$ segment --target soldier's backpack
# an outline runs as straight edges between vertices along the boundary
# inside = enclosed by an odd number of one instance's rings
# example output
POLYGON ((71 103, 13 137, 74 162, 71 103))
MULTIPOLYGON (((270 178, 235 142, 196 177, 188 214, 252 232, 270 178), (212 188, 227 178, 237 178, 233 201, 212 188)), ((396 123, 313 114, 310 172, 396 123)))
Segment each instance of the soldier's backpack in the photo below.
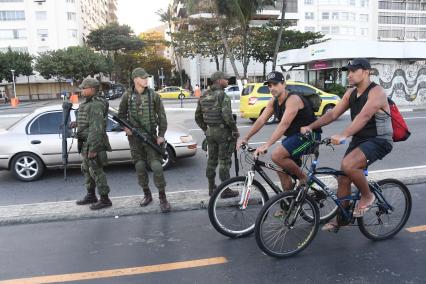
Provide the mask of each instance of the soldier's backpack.
POLYGON ((390 109, 390 113, 389 113, 383 109, 382 110, 390 117, 391 117, 393 132, 393 141, 396 142, 404 141, 408 139, 411 134, 406 123, 399 110, 395 103, 392 99, 388 97, 388 101, 390 109))

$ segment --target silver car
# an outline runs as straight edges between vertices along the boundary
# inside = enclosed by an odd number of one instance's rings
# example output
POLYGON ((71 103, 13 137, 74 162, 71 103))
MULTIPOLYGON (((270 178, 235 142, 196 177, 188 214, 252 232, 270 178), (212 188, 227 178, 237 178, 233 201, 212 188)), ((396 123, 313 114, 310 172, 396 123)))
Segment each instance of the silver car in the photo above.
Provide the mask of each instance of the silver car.
MULTIPOLYGON (((61 105, 38 108, 30 114, 24 117, 7 129, 0 129, 0 170, 11 170, 17 178, 23 181, 31 181, 36 180, 41 177, 46 168, 51 169, 63 168, 62 161, 62 139, 61 135, 62 113, 61 105)), ((195 156, 197 149, 197 144, 188 131, 181 127, 169 124, 165 137, 167 141, 167 148, 168 158, 163 161, 163 168, 166 169, 172 165, 176 158, 181 158, 195 156)), ((107 132, 112 149, 112 152, 108 152, 108 156, 109 164, 130 163, 131 159, 130 151, 128 141, 124 131, 122 131, 112 119, 112 115, 117 113, 116 109, 110 108, 107 128, 107 132)), ((79 167, 81 163, 81 158, 77 151, 77 143, 76 139, 68 138, 69 158, 69 167, 79 167)), ((71 118, 75 117, 75 113, 71 113, 71 118)))

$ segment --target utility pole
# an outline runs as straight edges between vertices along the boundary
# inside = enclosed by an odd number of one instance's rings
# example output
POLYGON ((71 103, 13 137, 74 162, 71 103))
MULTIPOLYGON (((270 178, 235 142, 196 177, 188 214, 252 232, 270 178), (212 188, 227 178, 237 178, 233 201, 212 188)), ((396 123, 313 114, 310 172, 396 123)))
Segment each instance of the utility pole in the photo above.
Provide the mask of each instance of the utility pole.
POLYGON ((15 76, 15 70, 13 69, 9 71, 13 72, 12 73, 13 85, 14 94, 14 98, 16 98, 16 91, 15 76))

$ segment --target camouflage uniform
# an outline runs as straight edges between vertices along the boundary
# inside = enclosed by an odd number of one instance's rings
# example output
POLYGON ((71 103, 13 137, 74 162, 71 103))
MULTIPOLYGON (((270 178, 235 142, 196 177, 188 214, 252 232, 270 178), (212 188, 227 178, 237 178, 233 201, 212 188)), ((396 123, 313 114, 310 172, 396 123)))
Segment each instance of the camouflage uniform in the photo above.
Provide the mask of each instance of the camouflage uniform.
MULTIPOLYGON (((76 203, 80 205, 91 203, 95 203, 97 200, 95 193, 96 186, 101 197, 108 200, 108 195, 110 191, 105 174, 102 167, 107 163, 107 156, 106 151, 111 151, 111 147, 106 132, 107 117, 109 105, 105 99, 96 93, 95 95, 86 98, 85 102, 81 103, 79 108, 77 120, 77 136, 79 143, 79 151, 83 158, 81 167, 85 177, 85 184, 88 194, 82 201, 76 203), (88 158, 88 153, 96 153, 96 157, 92 158, 88 158)), ((96 88, 100 85, 96 79, 89 78, 84 80, 80 87, 81 89, 90 88, 96 88)))
MULTIPOLYGON (((206 136, 208 148, 208 159, 206 171, 206 175, 209 183, 209 195, 216 187, 215 183, 216 169, 219 164, 219 177, 222 182, 230 178, 230 169, 232 165, 231 157, 234 150, 238 133, 238 129, 232 115, 231 100, 225 93, 220 85, 215 83, 200 97, 195 114, 195 120, 197 124, 204 132, 206 136)), ((226 78, 222 72, 217 72, 212 75, 212 80, 218 77, 226 78)))
MULTIPOLYGON (((122 97, 119 107, 119 118, 129 121, 137 129, 151 137, 153 142, 156 143, 157 137, 164 137, 167 127, 167 120, 164 107, 160 97, 155 91, 146 87, 142 94, 138 94, 135 89, 128 90, 122 97)), ((147 165, 152 169, 154 182, 159 191, 160 201, 165 198, 165 191, 166 183, 163 172, 162 163, 162 157, 153 149, 149 145, 145 144, 132 135, 128 137, 132 157, 138 178, 138 182, 145 194, 145 199, 149 198, 149 202, 143 201, 140 206, 145 206, 152 201, 147 169, 147 165)), ((131 75, 134 78, 140 75, 143 79, 145 75, 150 76, 141 68, 136 68, 131 75)))

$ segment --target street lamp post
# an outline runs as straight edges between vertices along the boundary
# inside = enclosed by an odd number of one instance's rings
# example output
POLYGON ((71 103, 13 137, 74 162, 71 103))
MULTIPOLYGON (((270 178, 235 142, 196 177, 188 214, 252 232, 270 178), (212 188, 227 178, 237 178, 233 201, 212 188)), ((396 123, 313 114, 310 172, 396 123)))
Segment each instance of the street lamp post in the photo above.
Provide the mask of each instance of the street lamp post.
POLYGON ((161 67, 161 74, 162 88, 164 85, 164 78, 163 67, 161 67))
POLYGON ((14 94, 14 98, 16 98, 16 91, 15 76, 15 70, 13 69, 9 71, 13 72, 12 73, 13 85, 14 94))

